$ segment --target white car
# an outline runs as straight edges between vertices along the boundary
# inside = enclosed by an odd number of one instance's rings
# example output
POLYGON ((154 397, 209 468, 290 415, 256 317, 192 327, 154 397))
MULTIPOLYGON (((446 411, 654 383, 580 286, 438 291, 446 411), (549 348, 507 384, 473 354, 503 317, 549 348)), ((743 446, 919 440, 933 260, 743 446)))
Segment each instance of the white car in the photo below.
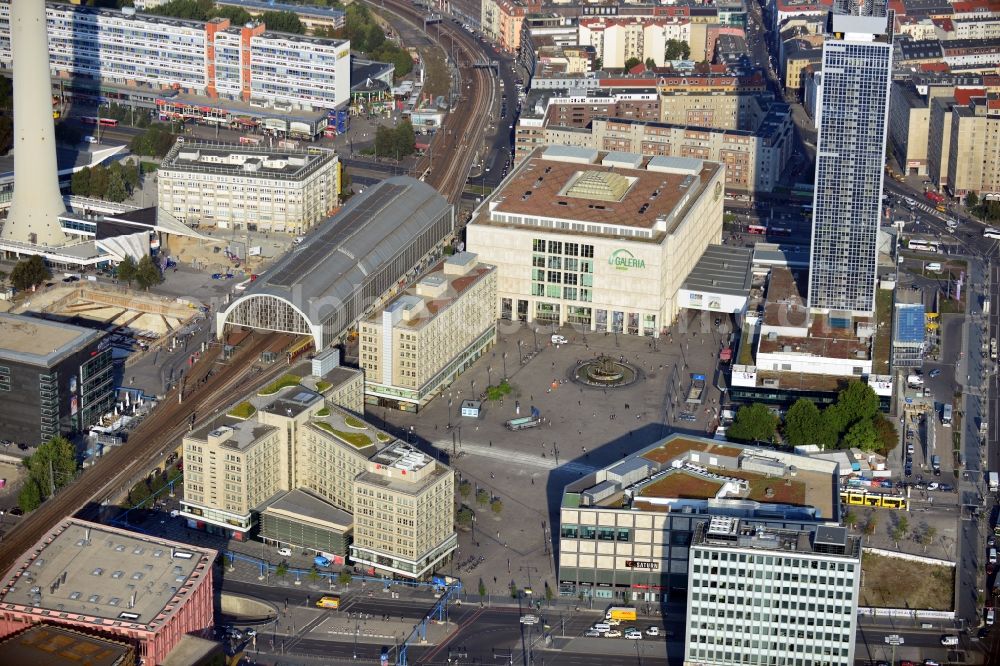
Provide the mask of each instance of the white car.
POLYGON ((551 335, 551 343, 554 345, 560 345, 568 343, 568 339, 562 335, 556 334, 551 335))
POLYGON ((171 518, 175 518, 179 516, 179 511, 175 509, 171 510, 169 514, 171 518))
POLYGON ((636 629, 631 629, 626 632, 624 636, 626 639, 633 640, 642 640, 642 632, 636 629))
POLYGON ((959 642, 958 636, 954 635, 943 635, 940 640, 941 645, 946 646, 958 646, 959 642))
POLYGON ((937 482, 932 482, 928 484, 927 489, 929 491, 937 490, 939 488, 940 484, 937 482))
POLYGON ((646 629, 646 635, 652 637, 660 635, 660 631, 659 627, 655 626, 651 626, 646 629))
POLYGON ((622 636, 622 632, 616 629, 612 629, 604 634, 604 638, 617 638, 622 636))
POLYGON ((285 557, 288 557, 292 555, 292 553, 291 549, 286 547, 282 547, 277 550, 278 554, 285 557))

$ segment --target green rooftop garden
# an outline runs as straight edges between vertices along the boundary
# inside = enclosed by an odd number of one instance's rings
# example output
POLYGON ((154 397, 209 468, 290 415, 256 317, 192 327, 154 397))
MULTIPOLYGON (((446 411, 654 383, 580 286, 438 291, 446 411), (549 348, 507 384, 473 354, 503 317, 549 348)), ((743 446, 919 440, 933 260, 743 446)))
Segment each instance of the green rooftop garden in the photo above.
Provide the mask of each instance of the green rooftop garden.
POLYGON ((351 428, 360 429, 368 429, 368 424, 354 416, 347 416, 344 420, 345 424, 351 428))
POLYGON ((331 412, 328 407, 323 407, 318 411, 316 412, 316 416, 321 417, 325 417, 330 416, 331 412))
POLYGON ((239 404, 229 411, 227 415, 237 418, 245 420, 253 416, 257 409, 250 403, 245 401, 239 404))
POLYGON ((316 426, 335 436, 349 444, 357 448, 363 448, 371 445, 372 441, 370 437, 363 433, 353 433, 341 431, 336 429, 327 422, 319 421, 314 422, 316 426))
POLYGON ((332 383, 322 380, 318 380, 316 383, 316 390, 321 393, 327 390, 332 387, 332 383))
POLYGON ((290 374, 285 374, 259 391, 257 395, 264 396, 274 395, 284 388, 298 385, 301 381, 301 377, 290 374))

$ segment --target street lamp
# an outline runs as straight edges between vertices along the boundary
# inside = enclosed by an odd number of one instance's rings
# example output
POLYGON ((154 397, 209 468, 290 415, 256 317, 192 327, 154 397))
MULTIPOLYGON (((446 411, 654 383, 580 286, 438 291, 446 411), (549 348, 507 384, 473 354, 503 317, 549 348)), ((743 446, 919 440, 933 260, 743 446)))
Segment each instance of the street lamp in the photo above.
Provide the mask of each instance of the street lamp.
POLYGON ((502 355, 503 363, 503 378, 505 379, 507 378, 506 363, 507 353, 505 350, 502 355))

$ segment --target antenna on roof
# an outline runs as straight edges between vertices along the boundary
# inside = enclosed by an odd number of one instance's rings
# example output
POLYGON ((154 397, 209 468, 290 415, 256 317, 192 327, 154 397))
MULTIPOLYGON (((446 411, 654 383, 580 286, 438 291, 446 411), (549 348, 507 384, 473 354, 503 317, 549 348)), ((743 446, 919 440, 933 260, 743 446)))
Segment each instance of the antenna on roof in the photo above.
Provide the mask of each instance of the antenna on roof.
POLYGON ((133 591, 132 595, 131 595, 128 608, 131 609, 135 607, 137 592, 133 591))

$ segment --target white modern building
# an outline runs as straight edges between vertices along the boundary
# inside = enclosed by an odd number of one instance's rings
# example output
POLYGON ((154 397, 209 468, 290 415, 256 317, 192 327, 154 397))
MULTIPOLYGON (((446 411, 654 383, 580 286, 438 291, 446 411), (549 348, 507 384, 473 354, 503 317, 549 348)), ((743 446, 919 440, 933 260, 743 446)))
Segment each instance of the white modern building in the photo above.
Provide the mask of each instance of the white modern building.
POLYGON ((893 53, 891 21, 885 15, 863 16, 833 13, 828 16, 827 36, 823 49, 823 83, 820 103, 813 211, 813 226, 808 296, 809 308, 822 312, 841 311, 869 316, 875 308, 877 239, 882 209, 881 205, 893 53))
MULTIPOLYGON (((154 91, 172 89, 213 98, 221 97, 266 106, 283 105, 289 108, 335 108, 350 101, 350 42, 345 40, 325 39, 268 31, 262 22, 233 27, 227 18, 203 22, 140 14, 133 8, 97 9, 60 3, 46 4, 51 69, 55 77, 66 80, 90 79, 111 85, 154 91)), ((0 3, 0 67, 11 68, 10 29, 10 1, 0 3)))
POLYGON ((596 331, 656 336, 673 322, 679 308, 677 292, 709 244, 721 242, 725 165, 690 158, 656 157, 562 146, 534 150, 478 208, 467 228, 468 249, 497 268, 500 318, 573 325, 596 331))
POLYGON ((622 68, 628 59, 637 58, 643 62, 651 58, 657 66, 664 66, 667 45, 670 39, 690 42, 691 21, 668 18, 656 18, 649 16, 633 16, 629 17, 589 17, 581 18, 578 25, 578 45, 583 46, 593 46, 596 54, 605 68, 622 68))
POLYGON ((684 666, 720 666, 740 663, 755 666, 848 666, 853 664, 857 611, 861 573, 861 537, 850 535, 844 526, 818 526, 802 529, 785 529, 730 517, 716 516, 696 527, 690 549, 684 666))
POLYGON ((226 228, 286 232, 299 234, 311 228, 329 216, 339 203, 340 169, 338 156, 332 151, 312 149, 308 151, 270 150, 266 147, 187 142, 175 144, 163 161, 158 172, 158 203, 160 208, 187 225, 202 225, 226 228))

